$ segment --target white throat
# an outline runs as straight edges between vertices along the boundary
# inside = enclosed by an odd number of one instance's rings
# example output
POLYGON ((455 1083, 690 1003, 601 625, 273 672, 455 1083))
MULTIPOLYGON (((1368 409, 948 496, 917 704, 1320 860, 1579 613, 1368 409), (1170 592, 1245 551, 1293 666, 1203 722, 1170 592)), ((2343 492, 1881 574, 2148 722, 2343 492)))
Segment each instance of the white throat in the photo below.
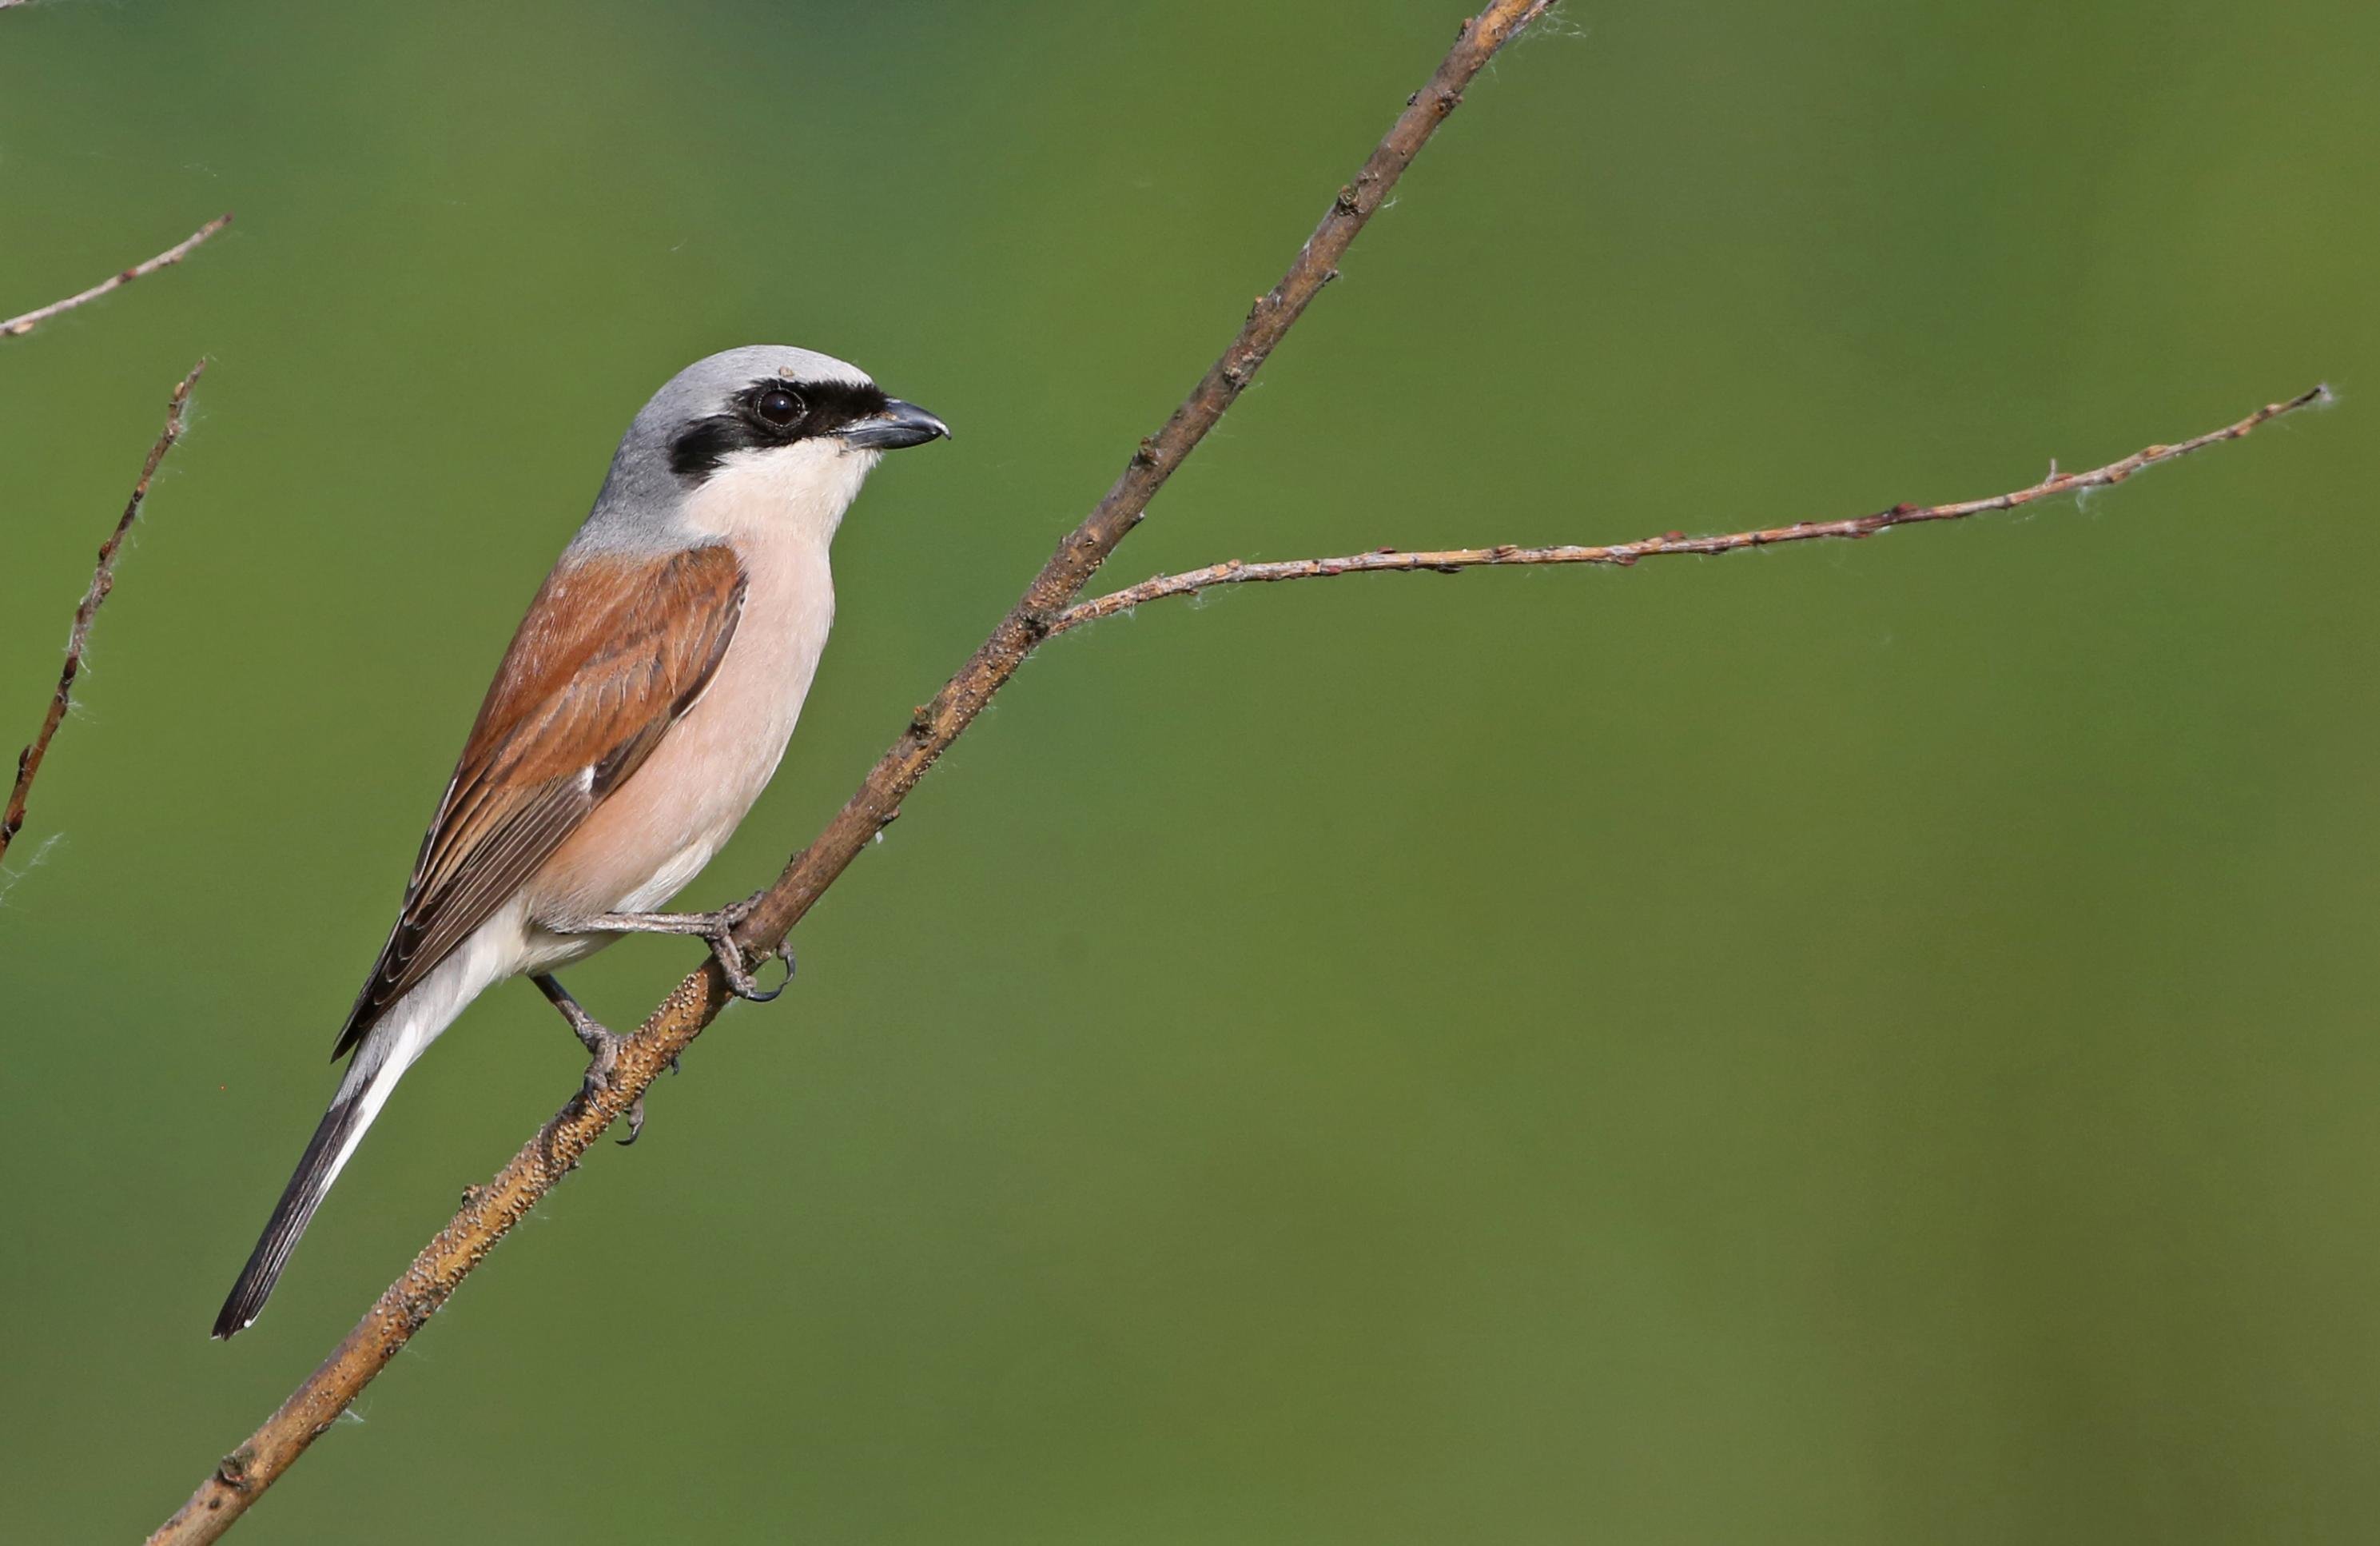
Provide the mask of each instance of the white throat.
POLYGON ((679 517, 688 534, 737 544, 771 545, 788 539, 824 550, 880 454, 845 449, 838 441, 800 442, 791 446, 732 452, 679 509, 679 517))

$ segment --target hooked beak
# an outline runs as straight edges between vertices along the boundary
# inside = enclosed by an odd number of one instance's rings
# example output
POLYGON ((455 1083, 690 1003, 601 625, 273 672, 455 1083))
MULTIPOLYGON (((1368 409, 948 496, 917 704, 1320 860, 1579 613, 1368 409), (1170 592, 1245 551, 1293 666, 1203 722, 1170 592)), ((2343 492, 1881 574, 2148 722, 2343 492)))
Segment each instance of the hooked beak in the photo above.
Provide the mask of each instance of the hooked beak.
POLYGON ((881 451, 910 447, 952 435, 949 427, 931 412, 899 399, 889 399, 883 412, 852 423, 840 432, 840 437, 849 448, 881 451))

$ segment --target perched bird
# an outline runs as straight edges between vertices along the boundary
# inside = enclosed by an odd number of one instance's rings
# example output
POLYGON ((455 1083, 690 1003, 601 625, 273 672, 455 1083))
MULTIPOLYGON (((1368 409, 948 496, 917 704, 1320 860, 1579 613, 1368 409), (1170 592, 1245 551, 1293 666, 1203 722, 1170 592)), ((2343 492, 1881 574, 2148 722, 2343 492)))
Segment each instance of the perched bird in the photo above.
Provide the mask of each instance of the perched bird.
POLYGON ((609 1078, 620 1041, 589 1016, 550 974, 629 932, 678 933, 707 940, 735 992, 762 998, 731 931, 751 903, 703 914, 658 912, 726 842, 775 771, 794 729, 833 619, 829 544, 880 453, 949 435, 934 414, 886 396, 864 372, 836 359, 790 347, 746 347, 709 357, 672 378, 629 424, 590 513, 534 598, 496 673, 420 850, 395 927, 341 1031, 333 1056, 351 1055, 336 1093, 212 1327, 221 1339, 252 1324, 317 1207, 407 1069, 484 989, 510 976, 528 974, 591 1052, 590 1086, 609 1078))

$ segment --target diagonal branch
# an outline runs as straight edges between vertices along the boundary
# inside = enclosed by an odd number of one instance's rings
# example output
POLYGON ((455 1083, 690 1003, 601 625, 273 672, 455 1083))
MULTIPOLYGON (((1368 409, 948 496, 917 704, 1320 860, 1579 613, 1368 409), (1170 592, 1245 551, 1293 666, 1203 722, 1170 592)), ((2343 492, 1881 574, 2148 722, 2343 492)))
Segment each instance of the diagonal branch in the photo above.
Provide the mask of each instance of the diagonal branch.
POLYGON ((1473 567, 1591 564, 1628 568, 1643 558, 1685 554, 1711 555, 1797 542, 1864 538, 1899 526, 1957 519, 2018 508, 2036 501, 2120 483, 2141 470, 2247 434, 2264 423, 2331 398, 2327 385, 2318 385, 2290 399, 2267 405, 2236 422, 2177 444, 2151 445, 2127 457, 2086 472, 2050 475, 2039 483, 1998 495, 1954 504, 1923 506, 1903 504, 1864 517, 1696 537, 1676 532, 1614 545, 1500 546, 1415 552, 1387 549, 1337 557, 1253 563, 1236 559, 1171 576, 1162 575, 1071 606, 1051 620, 1049 632, 1052 637, 1161 599, 1197 593, 1211 587, 1371 573, 1455 572, 1473 567))
MULTIPOLYGON (((838 815, 759 899, 737 936, 751 950, 773 949, 875 834, 898 816, 901 800, 1020 666, 1112 550, 1143 518, 1149 501, 1219 420, 1336 271, 1336 264, 1439 126, 1460 104, 1463 90, 1498 50, 1546 10, 1551 0, 1494 0, 1463 28, 1453 47, 1331 206, 1280 283, 1257 300, 1238 335, 1156 435, 1143 441, 1107 495, 1065 540, 975 655, 913 719, 838 815)), ((213 1541, 324 1431, 450 1296, 465 1276, 579 1160, 729 1001, 715 961, 682 981, 623 1048, 606 1090, 573 1099, 487 1186, 468 1191, 459 1211, 327 1358, 244 1444, 225 1458, 151 1542, 213 1541)))
POLYGON ((79 673, 92 626, 99 609, 113 590, 115 564, 124 540, 141 511, 154 474, 184 432, 184 412, 188 395, 206 366, 200 359, 170 395, 165 427, 152 447, 121 517, 98 551, 96 567, 83 598, 74 614, 65 662, 43 721, 33 741, 21 750, 15 782, 5 808, 0 808, 0 857, 4 857, 24 821, 29 795, 52 741, 69 707, 72 688, 79 673))
POLYGON ((41 323, 93 300, 133 281, 176 263, 231 223, 233 214, 227 213, 207 223, 187 238, 152 258, 116 274, 88 289, 0 323, 0 337, 23 335, 41 323))

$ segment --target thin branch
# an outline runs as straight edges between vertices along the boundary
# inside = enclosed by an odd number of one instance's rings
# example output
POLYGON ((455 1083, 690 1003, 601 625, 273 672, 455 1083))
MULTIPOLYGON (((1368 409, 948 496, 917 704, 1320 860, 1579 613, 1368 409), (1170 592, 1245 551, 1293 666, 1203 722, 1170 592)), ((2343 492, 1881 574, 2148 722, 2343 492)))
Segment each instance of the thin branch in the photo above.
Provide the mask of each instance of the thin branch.
MULTIPOLYGON (((1487 61, 1548 7, 1551 0, 1494 0, 1463 27, 1454 46, 1330 209, 1280 284, 1256 301, 1240 334, 1156 435, 1143 441, 1107 495, 1065 540, 983 645, 910 724, 820 836, 789 864, 737 932, 748 949, 773 950, 878 832, 898 817, 901 800, 1014 673, 1114 548, 1142 520, 1149 501, 1219 420, 1336 271, 1335 265, 1487 61)), ((466 1275, 581 1158, 724 1006, 729 994, 714 962, 680 982, 623 1048, 606 1090, 572 1099, 486 1187, 468 1190, 458 1211, 319 1368, 247 1442, 222 1461, 182 1508, 151 1538, 152 1543, 213 1541, 326 1430, 452 1294, 466 1275)))
POLYGON ((1647 557, 1690 554, 1711 555, 1798 542, 1864 538, 1898 526, 1958 519, 2016 508, 2041 500, 2120 483, 2142 470, 2220 443, 2240 439, 2272 420, 2331 399, 2327 385, 2318 385, 2292 398, 2267 405, 2236 422, 2177 444, 2151 445, 2127 457, 2086 472, 2050 475, 2036 484, 1998 495, 1954 504, 1923 506, 1903 504, 1864 517, 1697 537, 1676 532, 1614 545, 1521 547, 1516 545, 1415 552, 1383 549, 1346 556, 1255 563, 1232 560, 1170 576, 1162 575, 1069 607, 1050 623, 1052 637, 1163 598, 1196 594, 1217 586, 1377 573, 1455 572, 1473 567, 1560 565, 1599 565, 1628 567, 1647 557))
POLYGON ((41 323, 93 300, 133 281, 176 263, 231 223, 233 215, 229 212, 207 223, 188 237, 156 256, 123 271, 81 292, 0 323, 0 336, 17 336, 29 333, 41 323))
POLYGON ((20 752, 15 782, 5 808, 0 808, 0 858, 23 825, 30 792, 52 741, 70 705, 72 688, 79 673, 96 614, 113 589, 115 565, 124 540, 141 511, 153 477, 185 430, 184 411, 189 394, 206 366, 200 359, 171 394, 164 428, 151 448, 122 515, 98 551, 95 571, 73 618, 65 661, 45 716, 35 739, 20 752))

